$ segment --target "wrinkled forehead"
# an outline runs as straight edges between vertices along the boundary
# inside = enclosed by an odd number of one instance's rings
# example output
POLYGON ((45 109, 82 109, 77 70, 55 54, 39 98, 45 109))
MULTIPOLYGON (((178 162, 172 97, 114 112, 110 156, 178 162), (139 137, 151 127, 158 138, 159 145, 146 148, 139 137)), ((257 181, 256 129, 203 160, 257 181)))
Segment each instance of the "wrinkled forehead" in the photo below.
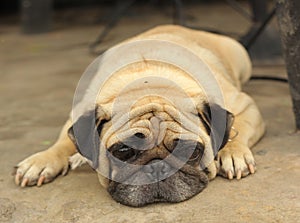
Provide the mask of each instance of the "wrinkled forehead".
POLYGON ((162 144, 170 146, 173 143, 174 139, 191 140, 201 142, 203 141, 198 133, 200 130, 201 132, 200 125, 194 124, 199 122, 199 118, 194 117, 195 121, 188 118, 182 114, 178 114, 178 118, 175 118, 167 112, 161 110, 159 111, 152 111, 133 118, 124 123, 119 120, 111 119, 110 127, 103 136, 102 142, 103 140, 105 143, 105 147, 108 148, 114 144, 121 142, 125 142, 129 144, 128 146, 132 148, 137 145, 142 146, 146 149, 149 149, 158 145, 162 144))

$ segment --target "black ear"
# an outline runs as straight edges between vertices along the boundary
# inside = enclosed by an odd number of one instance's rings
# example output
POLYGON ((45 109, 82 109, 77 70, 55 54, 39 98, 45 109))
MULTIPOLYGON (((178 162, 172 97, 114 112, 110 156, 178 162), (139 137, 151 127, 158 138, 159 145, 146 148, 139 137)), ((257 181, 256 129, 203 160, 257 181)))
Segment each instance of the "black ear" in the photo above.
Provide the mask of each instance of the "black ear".
POLYGON ((99 139, 103 124, 107 121, 101 117, 97 117, 97 109, 88 111, 78 118, 78 119, 68 131, 68 135, 73 142, 76 146, 79 153, 86 158, 91 161, 93 169, 95 169, 98 167, 100 138, 99 139))
POLYGON ((225 146, 229 139, 230 131, 232 127, 234 120, 234 115, 217 104, 211 104, 205 103, 203 107, 202 112, 199 113, 199 116, 206 129, 207 133, 210 135, 213 149, 216 155, 218 151, 222 149, 225 146))

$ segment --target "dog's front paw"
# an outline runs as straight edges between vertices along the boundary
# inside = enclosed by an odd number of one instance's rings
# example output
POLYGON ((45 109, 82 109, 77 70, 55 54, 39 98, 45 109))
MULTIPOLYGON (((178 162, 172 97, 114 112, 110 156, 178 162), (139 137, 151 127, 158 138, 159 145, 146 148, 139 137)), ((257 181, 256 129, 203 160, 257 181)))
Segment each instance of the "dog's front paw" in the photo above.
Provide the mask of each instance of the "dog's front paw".
POLYGON ((16 167, 15 183, 22 187, 35 185, 40 186, 44 183, 47 183, 53 180, 58 174, 62 173, 62 175, 66 175, 69 168, 68 157, 60 156, 52 151, 49 150, 37 153, 31 156, 19 163, 16 167))
POLYGON ((235 176, 238 180, 239 179, 255 172, 255 162, 252 153, 248 147, 243 145, 231 143, 230 142, 218 153, 217 162, 218 170, 218 174, 224 177, 229 179, 233 179, 235 176))

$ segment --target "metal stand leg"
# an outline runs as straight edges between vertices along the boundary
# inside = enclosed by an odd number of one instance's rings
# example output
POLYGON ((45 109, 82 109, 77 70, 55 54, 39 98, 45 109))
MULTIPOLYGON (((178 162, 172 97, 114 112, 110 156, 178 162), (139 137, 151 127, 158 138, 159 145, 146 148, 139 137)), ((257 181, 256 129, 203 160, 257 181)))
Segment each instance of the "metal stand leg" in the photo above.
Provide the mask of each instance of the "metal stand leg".
MULTIPOLYGON (((103 52, 98 52, 97 53, 96 48, 116 25, 124 14, 137 0, 119 0, 117 8, 111 17, 109 21, 105 26, 104 29, 98 36, 94 42, 90 44, 89 48, 91 53, 96 54, 100 54, 103 52)), ((180 0, 172 0, 174 4, 174 14, 173 16, 174 24, 184 25, 183 6, 182 1, 180 0)))
POLYGON ((184 26, 185 24, 185 20, 183 10, 183 4, 181 0, 173 0, 174 12, 173 19, 173 23, 176 24, 184 26))
POLYGON ((90 47, 90 52, 94 54, 99 54, 102 52, 97 52, 95 48, 96 48, 97 44, 98 46, 108 34, 111 30, 113 28, 114 28, 124 14, 137 0, 119 0, 117 4, 117 8, 111 17, 108 23, 105 25, 104 29, 98 36, 94 42, 90 44, 89 49, 90 47))
POLYGON ((253 21, 256 22, 263 22, 267 16, 267 1, 265 0, 250 0, 251 5, 252 7, 252 11, 254 16, 253 17, 253 21))
POLYGON ((246 35, 241 38, 240 41, 248 51, 250 48, 254 43, 258 37, 266 27, 274 16, 276 12, 276 8, 274 7, 267 17, 260 23, 255 23, 251 28, 246 35))
POLYGON ((21 0, 20 2, 21 14, 21 24, 22 32, 28 34, 35 34, 39 33, 48 32, 51 28, 52 21, 53 7, 53 0, 46 0, 42 1, 38 0, 21 0))
POLYGON ((290 90, 292 98, 297 130, 300 131, 300 62, 300 41, 299 43, 300 35, 300 27, 299 23, 300 19, 300 2, 297 0, 278 0, 277 17, 280 29, 282 42, 284 50, 284 53, 289 81, 290 90))
POLYGON ((252 19, 254 23, 250 29, 247 34, 242 37, 241 37, 240 41, 244 46, 248 51, 250 48, 259 36, 269 23, 274 16, 276 11, 276 7, 275 6, 269 14, 267 12, 267 5, 266 0, 252 0, 251 3, 253 14, 253 19, 252 19))

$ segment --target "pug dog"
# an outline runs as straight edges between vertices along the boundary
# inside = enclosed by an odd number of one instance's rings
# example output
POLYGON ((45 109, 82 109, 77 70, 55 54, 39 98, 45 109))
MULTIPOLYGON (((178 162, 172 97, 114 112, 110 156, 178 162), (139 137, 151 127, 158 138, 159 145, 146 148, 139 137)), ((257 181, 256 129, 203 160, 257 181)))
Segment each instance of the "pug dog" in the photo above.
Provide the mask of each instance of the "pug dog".
POLYGON ((260 113, 252 98, 241 91, 241 85, 249 79, 251 74, 251 62, 245 49, 236 41, 228 37, 173 25, 165 25, 154 28, 116 45, 120 57, 111 56, 110 60, 102 60, 102 65, 109 69, 119 63, 123 64, 117 69, 112 69, 107 77, 104 69, 99 69, 92 80, 85 96, 76 106, 77 112, 73 111, 62 129, 58 139, 48 150, 34 154, 16 165, 15 183, 22 187, 45 184, 54 180, 59 174, 66 175, 70 167, 73 169, 85 162, 89 163, 98 173, 100 183, 116 201, 126 205, 138 207, 157 202, 179 202, 189 199, 203 190, 211 180, 220 175, 230 180, 234 178, 239 179, 255 172, 255 161, 250 149, 264 134, 265 126, 260 113), (134 55, 141 59, 125 61, 134 55), (99 82, 104 76, 108 78, 99 82), (86 103, 89 99, 93 103, 86 103), (89 95, 93 91, 93 96, 89 95))

